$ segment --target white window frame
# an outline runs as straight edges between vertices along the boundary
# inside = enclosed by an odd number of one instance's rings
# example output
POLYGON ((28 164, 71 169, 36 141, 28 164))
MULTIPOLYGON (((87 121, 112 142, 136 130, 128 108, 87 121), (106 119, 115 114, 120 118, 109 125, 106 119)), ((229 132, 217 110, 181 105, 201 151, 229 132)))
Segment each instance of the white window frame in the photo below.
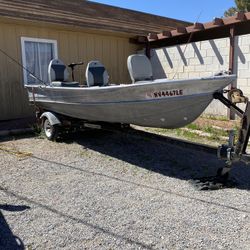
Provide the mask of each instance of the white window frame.
MULTIPOLYGON (((47 39, 36 38, 28 37, 21 37, 21 41, 22 59, 22 63, 25 69, 26 68, 27 68, 26 60, 25 47, 25 42, 31 42, 44 43, 48 43, 53 44, 53 48, 54 58, 57 59, 58 59, 58 53, 57 40, 47 39)), ((27 78, 27 72, 24 68, 23 70, 23 76, 24 84, 26 84, 28 83, 27 78)))

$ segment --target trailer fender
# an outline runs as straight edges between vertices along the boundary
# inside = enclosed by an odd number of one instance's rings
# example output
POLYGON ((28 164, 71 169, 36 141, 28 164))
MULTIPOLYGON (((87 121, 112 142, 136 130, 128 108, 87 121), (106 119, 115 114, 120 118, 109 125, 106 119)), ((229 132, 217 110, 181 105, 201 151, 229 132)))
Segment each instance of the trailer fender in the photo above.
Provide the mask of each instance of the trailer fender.
POLYGON ((40 119, 47 118, 49 120, 50 124, 54 126, 55 125, 61 125, 61 122, 54 113, 50 112, 45 112, 41 115, 40 119))

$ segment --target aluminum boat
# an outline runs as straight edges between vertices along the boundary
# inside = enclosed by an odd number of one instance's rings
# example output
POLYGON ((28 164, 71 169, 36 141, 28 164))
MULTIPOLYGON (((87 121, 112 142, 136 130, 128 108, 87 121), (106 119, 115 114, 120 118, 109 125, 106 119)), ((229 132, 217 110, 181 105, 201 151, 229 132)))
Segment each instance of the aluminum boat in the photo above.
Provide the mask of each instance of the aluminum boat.
POLYGON ((102 64, 96 60, 89 63, 86 72, 87 86, 80 86, 75 82, 66 82, 67 72, 62 62, 57 59, 52 60, 49 66, 49 83, 46 85, 26 85, 29 95, 29 100, 43 110, 52 112, 69 117, 96 122, 102 121, 103 122, 133 124, 142 126, 164 128, 175 128, 182 127, 192 122, 201 115, 213 99, 213 94, 221 90, 236 80, 236 75, 221 74, 221 75, 202 78, 180 80, 160 79, 152 79, 152 69, 149 61, 144 55, 131 55, 128 60, 128 67, 133 84, 110 85, 108 82, 108 76, 106 71, 102 64))

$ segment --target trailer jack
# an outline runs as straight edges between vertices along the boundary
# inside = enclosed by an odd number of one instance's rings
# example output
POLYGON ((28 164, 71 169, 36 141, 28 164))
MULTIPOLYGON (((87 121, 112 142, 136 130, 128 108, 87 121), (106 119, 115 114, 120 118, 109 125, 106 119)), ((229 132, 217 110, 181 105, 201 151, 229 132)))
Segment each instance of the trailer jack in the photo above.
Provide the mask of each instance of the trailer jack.
POLYGON ((236 142, 235 137, 235 131, 230 131, 229 136, 228 144, 224 144, 218 147, 217 153, 218 159, 225 161, 225 166, 217 170, 217 175, 208 177, 204 177, 190 181, 194 186, 200 190, 211 190, 235 186, 237 183, 234 179, 229 179, 229 175, 234 163, 239 162, 243 162, 246 164, 250 164, 250 155, 246 153, 246 151, 250 135, 250 103, 247 98, 243 96, 242 90, 235 89, 228 92, 229 99, 225 98, 222 92, 218 92, 214 93, 214 98, 222 102, 226 106, 234 111, 241 119, 241 126, 238 132, 238 137, 236 142), (246 103, 245 112, 234 104, 238 103, 242 103, 242 102, 246 103), (236 98, 234 97, 236 92, 236 98))

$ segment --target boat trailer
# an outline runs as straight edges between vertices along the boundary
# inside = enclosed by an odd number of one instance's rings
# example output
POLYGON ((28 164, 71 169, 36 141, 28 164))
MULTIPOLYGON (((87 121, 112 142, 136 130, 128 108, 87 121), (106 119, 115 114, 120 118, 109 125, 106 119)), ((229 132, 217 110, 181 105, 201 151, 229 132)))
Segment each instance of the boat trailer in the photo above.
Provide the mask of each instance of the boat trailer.
MULTIPOLYGON (((236 185, 235 181, 230 179, 229 174, 235 162, 243 162, 246 164, 250 164, 250 155, 246 151, 250 135, 250 102, 247 97, 245 97, 240 89, 233 89, 214 93, 213 98, 218 100, 233 111, 237 115, 241 118, 241 126, 238 132, 237 142, 236 139, 235 130, 230 130, 228 144, 224 144, 218 147, 217 153, 218 159, 225 161, 225 167, 218 169, 216 176, 203 177, 198 179, 190 180, 190 183, 195 186, 199 190, 212 190, 227 187, 232 187, 236 185), (235 105, 238 103, 246 103, 245 111, 235 105), (226 93, 228 94, 228 99, 223 95, 226 93)), ((48 111, 44 111, 37 107, 37 111, 36 116, 39 122, 42 126, 48 140, 54 140, 58 136, 59 128, 65 128, 65 131, 74 131, 74 129, 96 129, 115 130, 126 129, 130 127, 128 124, 110 124, 102 122, 96 123, 88 121, 73 119, 48 111)))
POLYGON ((238 132, 237 142, 236 139, 235 130, 230 130, 229 135, 228 144, 224 144, 218 147, 217 154, 218 159, 225 161, 225 167, 218 169, 216 176, 204 177, 190 181, 194 186, 200 190, 210 190, 217 189, 225 187, 232 187, 236 185, 236 180, 229 180, 229 174, 231 170, 234 163, 239 162, 243 162, 246 164, 250 164, 250 155, 246 152, 249 140, 250 134, 250 103, 247 97, 245 97, 240 89, 234 89, 227 91, 214 93, 213 97, 223 103, 227 107, 231 109, 237 115, 241 118, 241 126, 238 132), (245 112, 237 106, 236 107, 236 103, 246 103, 245 112), (223 94, 228 93, 228 99, 223 94))

